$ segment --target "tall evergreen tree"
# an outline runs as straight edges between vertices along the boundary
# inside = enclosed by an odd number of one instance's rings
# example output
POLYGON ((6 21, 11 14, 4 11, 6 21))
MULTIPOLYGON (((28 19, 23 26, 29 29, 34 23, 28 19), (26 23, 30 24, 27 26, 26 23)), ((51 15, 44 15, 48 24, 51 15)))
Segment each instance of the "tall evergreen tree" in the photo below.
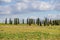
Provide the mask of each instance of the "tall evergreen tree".
POLYGON ((12 24, 12 21, 10 17, 9 22, 9 24, 12 24))
POLYGON ((59 24, 58 20, 54 20, 54 25, 59 25, 59 24))
POLYGON ((44 26, 46 26, 45 20, 44 22, 44 26))
POLYGON ((35 24, 35 19, 33 19, 33 24, 35 24))
POLYGON ((42 26, 41 20, 40 22, 40 26, 42 26))
POLYGON ((24 18, 22 21, 23 25, 24 23, 24 18))
POLYGON ((18 23, 18 22, 17 18, 14 18, 14 24, 17 25, 18 23))
POLYGON ((31 26, 32 22, 31 18, 30 20, 29 18, 29 26, 31 26))
POLYGON ((49 27, 49 19, 45 18, 44 22, 44 26, 48 25, 49 27))
POLYGON ((53 25, 55 25, 55 21, 53 19, 52 24, 53 25))
POLYGON ((41 19, 37 18, 36 23, 38 26, 40 24, 40 20, 41 19))
POLYGON ((52 23, 51 18, 49 22, 51 26, 52 23))
POLYGON ((5 24, 7 24, 7 17, 5 20, 5 24))
POLYGON ((29 24, 29 21, 27 17, 27 24, 29 24))
POLYGON ((52 27, 54 25, 52 19, 51 21, 51 18, 49 22, 52 27))
POLYGON ((18 17, 17 20, 17 24, 21 23, 20 22, 18 17))

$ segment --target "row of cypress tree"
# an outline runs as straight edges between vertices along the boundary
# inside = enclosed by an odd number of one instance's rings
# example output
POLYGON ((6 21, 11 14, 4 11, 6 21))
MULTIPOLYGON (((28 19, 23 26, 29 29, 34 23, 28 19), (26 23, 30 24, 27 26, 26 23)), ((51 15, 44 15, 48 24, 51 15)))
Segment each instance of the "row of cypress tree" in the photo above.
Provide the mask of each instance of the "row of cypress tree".
MULTIPOLYGON (((37 18, 36 20, 34 19, 33 19, 29 18, 31 19, 27 18, 26 23, 25 23, 23 18, 22 23, 23 24, 27 24, 31 26, 31 24, 36 24, 42 26, 42 25, 46 26, 53 25, 60 25, 60 20, 50 20, 47 18, 43 19, 45 20, 40 20, 40 18, 37 18)), ((14 25, 20 24, 20 22, 19 18, 14 18, 14 21, 10 18, 8 22, 7 21, 7 17, 5 20, 5 24, 8 24, 9 21, 9 24, 16 24, 14 25)))

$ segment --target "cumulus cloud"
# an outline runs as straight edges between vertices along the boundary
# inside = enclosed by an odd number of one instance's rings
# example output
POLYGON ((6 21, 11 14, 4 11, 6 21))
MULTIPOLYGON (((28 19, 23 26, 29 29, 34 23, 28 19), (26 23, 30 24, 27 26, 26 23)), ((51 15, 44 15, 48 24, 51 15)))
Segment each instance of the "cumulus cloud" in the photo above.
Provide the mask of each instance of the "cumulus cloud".
POLYGON ((27 8, 28 7, 26 3, 20 2, 21 3, 16 3, 16 7, 18 10, 22 10, 27 8))
MULTIPOLYGON (((4 5, 4 3, 2 5, 0 5, 1 7, 0 7, 0 14, 3 14, 6 13, 6 14, 9 14, 11 11, 15 13, 15 12, 24 12, 27 11, 27 12, 36 12, 36 11, 41 11, 41 10, 44 11, 44 10, 47 11, 47 10, 60 10, 60 3, 59 3, 60 1, 58 1, 56 0, 55 2, 54 0, 49 0, 49 1, 48 0, 46 1, 46 0, 43 1, 43 0, 0 0, 0 1, 6 2, 7 4, 11 2, 11 4, 9 4, 9 6, 8 5, 6 6, 6 5, 5 6, 1 6, 4 5), (14 1, 13 3, 12 1, 14 1), (11 4, 13 4, 11 5, 11 4), (7 7, 8 6, 8 7, 7 7), (12 6, 12 7, 11 7, 12 6)), ((0 3, 1 4, 1 3, 0 3)))
POLYGON ((35 16, 30 16, 29 18, 33 19, 37 19, 39 17, 35 16))
POLYGON ((22 0, 22 1, 27 3, 36 1, 40 1, 38 0, 22 0))
POLYGON ((9 2, 8 3, 13 1, 11 0, 1 0, 1 1, 5 2, 9 2))
POLYGON ((51 18, 56 18, 56 15, 52 14, 48 14, 48 17, 51 18))
POLYGON ((60 3, 56 3, 58 4, 55 4, 55 10, 60 10, 60 3))
POLYGON ((30 0, 21 0, 24 2, 30 2, 30 0))
POLYGON ((0 6, 0 14, 10 14, 11 10, 12 9, 8 6, 0 6))
POLYGON ((53 5, 50 4, 46 2, 40 1, 42 2, 33 2, 32 5, 33 8, 41 10, 50 10, 54 9, 53 5))
POLYGON ((60 19, 60 14, 48 14, 48 18, 53 19, 60 19))
POLYGON ((49 10, 53 9, 53 5, 50 4, 45 2, 41 2, 41 4, 39 8, 41 10, 49 10))

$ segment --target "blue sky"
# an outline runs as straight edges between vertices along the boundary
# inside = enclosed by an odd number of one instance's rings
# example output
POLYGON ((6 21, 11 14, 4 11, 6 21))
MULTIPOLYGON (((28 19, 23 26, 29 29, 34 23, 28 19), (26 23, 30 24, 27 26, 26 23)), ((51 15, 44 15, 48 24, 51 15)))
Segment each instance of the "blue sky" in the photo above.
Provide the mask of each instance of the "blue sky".
POLYGON ((55 19, 59 19, 60 15, 60 0, 0 0, 0 22, 3 22, 5 18, 13 18, 11 19, 16 18, 17 18, 17 17, 21 19, 32 18, 36 19, 36 18, 40 17, 39 18, 43 19, 45 17, 55 19))

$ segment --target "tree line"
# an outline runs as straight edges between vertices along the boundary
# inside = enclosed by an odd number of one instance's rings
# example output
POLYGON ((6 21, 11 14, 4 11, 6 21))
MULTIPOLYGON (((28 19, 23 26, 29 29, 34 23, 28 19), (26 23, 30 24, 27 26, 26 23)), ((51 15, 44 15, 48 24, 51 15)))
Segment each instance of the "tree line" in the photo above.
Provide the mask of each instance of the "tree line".
MULTIPOLYGON (((27 18, 26 23, 25 23, 24 19, 22 19, 22 24, 28 24, 30 27, 32 24, 35 24, 41 26, 44 25, 44 26, 49 26, 49 25, 52 25, 53 26, 53 25, 60 25, 60 20, 51 20, 51 19, 50 20, 48 18, 45 18, 44 20, 40 20, 40 18, 37 18, 37 19, 27 18)), ((14 18, 14 21, 11 18, 9 18, 9 21, 7 21, 7 18, 5 19, 5 24, 14 24, 14 25, 21 24, 19 18, 14 18), (9 22, 9 23, 8 23, 9 22)))

